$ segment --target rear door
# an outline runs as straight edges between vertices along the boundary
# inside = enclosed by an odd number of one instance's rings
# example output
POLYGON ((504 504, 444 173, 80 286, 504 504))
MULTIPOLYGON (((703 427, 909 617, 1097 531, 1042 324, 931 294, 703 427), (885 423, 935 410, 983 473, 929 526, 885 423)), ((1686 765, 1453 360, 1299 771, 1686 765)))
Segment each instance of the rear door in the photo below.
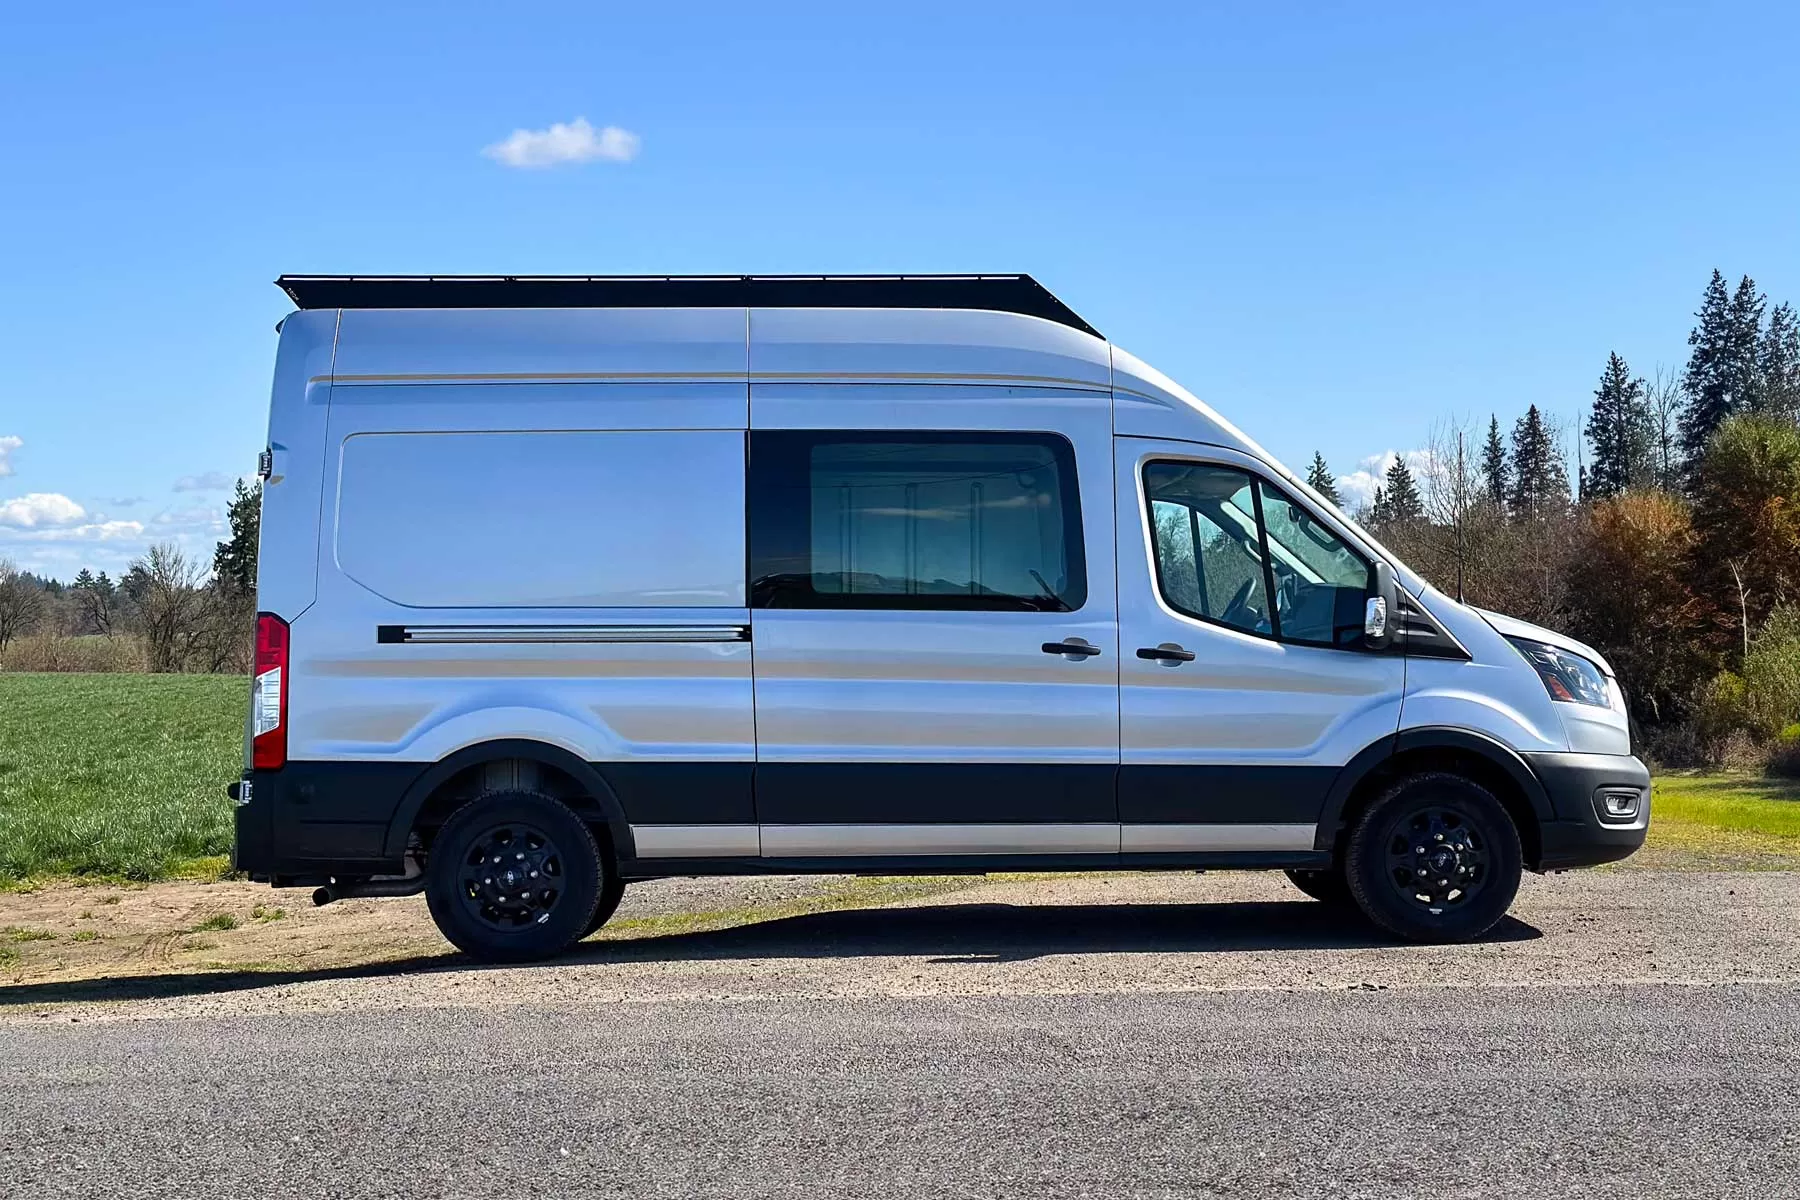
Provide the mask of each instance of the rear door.
POLYGON ((1120 570, 1122 763, 1118 787, 1125 852, 1238 852, 1251 855, 1311 850, 1322 805, 1340 767, 1361 749, 1397 731, 1405 670, 1402 656, 1362 648, 1363 611, 1371 563, 1324 519, 1287 495, 1255 460, 1227 449, 1123 436, 1116 445, 1120 570))
POLYGON ((764 856, 1111 855, 1117 851, 1118 647, 1115 599, 1109 398, 1106 393, 1022 388, 776 384, 753 387, 749 474, 751 588, 757 740, 756 803, 764 856))

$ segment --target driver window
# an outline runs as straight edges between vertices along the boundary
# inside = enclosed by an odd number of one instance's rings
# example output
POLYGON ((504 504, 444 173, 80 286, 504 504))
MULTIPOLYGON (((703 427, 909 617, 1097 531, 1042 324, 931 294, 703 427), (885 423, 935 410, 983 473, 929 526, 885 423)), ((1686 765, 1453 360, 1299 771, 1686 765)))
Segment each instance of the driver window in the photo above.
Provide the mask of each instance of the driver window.
POLYGON ((1353 648, 1361 645, 1364 602, 1370 585, 1370 564, 1297 503, 1244 470, 1211 464, 1158 462, 1146 465, 1143 478, 1152 516, 1151 529, 1159 589, 1166 605, 1185 615, 1290 642, 1353 648))
POLYGON ((1247 473, 1229 468, 1191 463, 1151 463, 1145 469, 1145 486, 1152 513, 1152 531, 1159 586, 1165 602, 1177 612, 1267 636, 1274 632, 1256 520, 1252 478, 1247 473))

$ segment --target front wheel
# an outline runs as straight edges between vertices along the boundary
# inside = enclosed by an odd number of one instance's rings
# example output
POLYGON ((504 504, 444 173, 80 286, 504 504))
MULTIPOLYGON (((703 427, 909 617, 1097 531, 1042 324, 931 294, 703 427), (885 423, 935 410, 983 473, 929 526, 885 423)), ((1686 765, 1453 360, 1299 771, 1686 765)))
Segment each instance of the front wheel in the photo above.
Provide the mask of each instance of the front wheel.
POLYGON ((1504 806, 1488 789, 1461 775, 1432 771, 1400 779, 1387 788, 1357 819, 1348 838, 1344 877, 1350 893, 1367 917, 1381 928, 1404 939, 1422 942, 1461 942, 1480 937, 1500 921, 1516 895, 1523 867, 1519 834, 1504 806))
POLYGON ((516 962, 547 958, 565 950, 586 933, 599 901, 602 870, 600 852, 590 829, 566 806, 552 797, 529 791, 506 791, 486 794, 459 809, 445 823, 433 841, 427 865, 426 901, 442 934, 466 954, 483 961, 516 962))

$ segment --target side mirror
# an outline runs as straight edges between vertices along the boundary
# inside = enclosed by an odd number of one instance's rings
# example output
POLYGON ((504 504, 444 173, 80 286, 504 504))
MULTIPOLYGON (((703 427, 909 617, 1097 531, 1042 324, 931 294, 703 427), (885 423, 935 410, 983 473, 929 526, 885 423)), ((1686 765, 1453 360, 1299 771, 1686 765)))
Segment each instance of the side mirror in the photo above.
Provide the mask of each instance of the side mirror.
POLYGON ((1364 643, 1367 648, 1377 650, 1386 649, 1392 644, 1394 623, 1398 613, 1397 589, 1392 569, 1386 562, 1377 562, 1374 567, 1374 579, 1371 591, 1365 603, 1364 643))

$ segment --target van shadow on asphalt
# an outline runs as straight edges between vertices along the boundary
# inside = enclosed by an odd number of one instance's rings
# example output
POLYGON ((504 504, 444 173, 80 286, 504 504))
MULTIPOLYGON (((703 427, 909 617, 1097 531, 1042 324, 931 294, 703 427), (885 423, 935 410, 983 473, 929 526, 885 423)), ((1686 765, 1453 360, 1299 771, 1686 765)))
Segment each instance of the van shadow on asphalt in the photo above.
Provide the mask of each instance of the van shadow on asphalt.
MULTIPOLYGON (((437 971, 510 970, 622 963, 922 955, 935 964, 1003 964, 1065 954, 1267 952, 1387 948, 1402 954, 1408 949, 1356 918, 1311 901, 1197 904, 1016 905, 981 903, 842 910, 779 918, 720 930, 586 941, 549 963, 514 966, 476 964, 458 954, 417 956, 371 964, 297 971, 195 972, 16 985, 0 988, 0 1006, 208 995, 334 979, 368 979, 437 971)), ((1539 929, 1507 916, 1481 941, 1505 943, 1543 937, 1539 929)))

